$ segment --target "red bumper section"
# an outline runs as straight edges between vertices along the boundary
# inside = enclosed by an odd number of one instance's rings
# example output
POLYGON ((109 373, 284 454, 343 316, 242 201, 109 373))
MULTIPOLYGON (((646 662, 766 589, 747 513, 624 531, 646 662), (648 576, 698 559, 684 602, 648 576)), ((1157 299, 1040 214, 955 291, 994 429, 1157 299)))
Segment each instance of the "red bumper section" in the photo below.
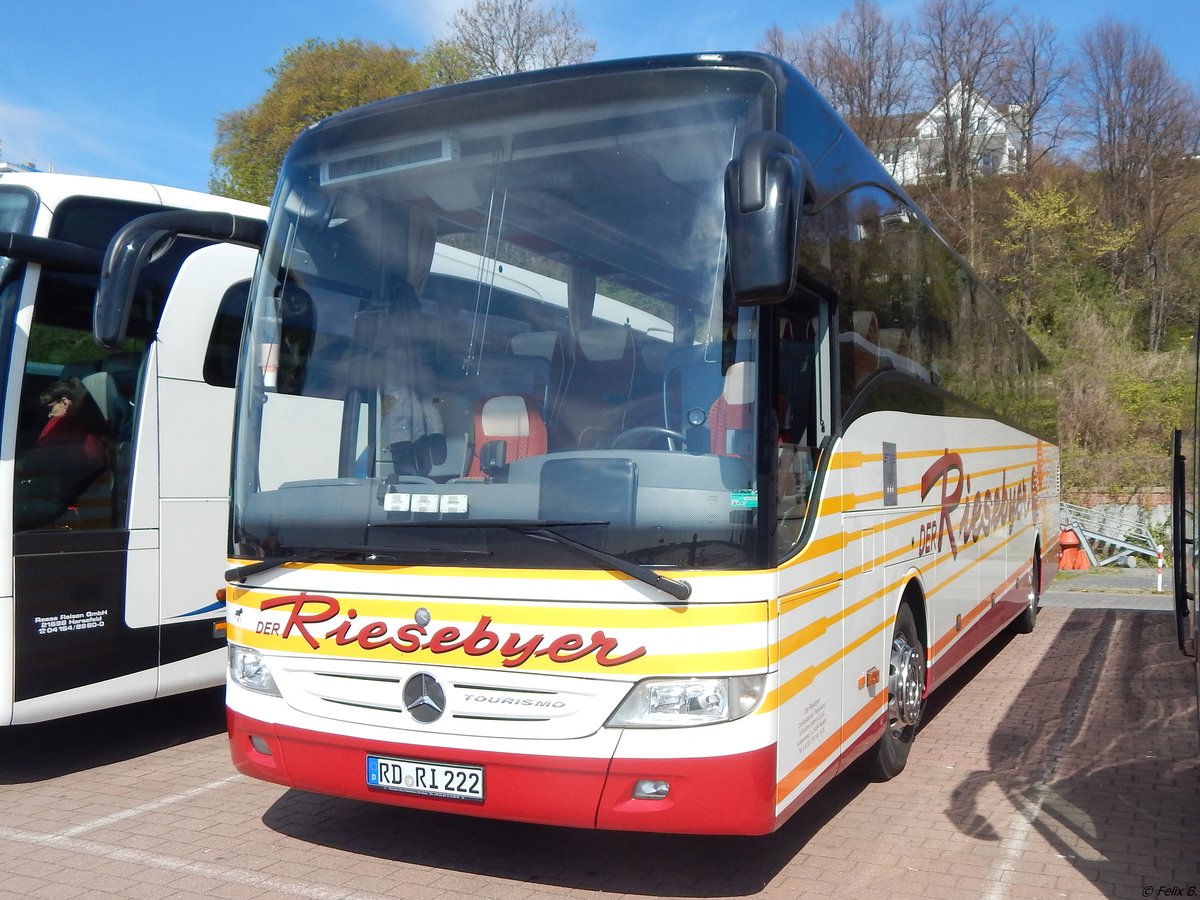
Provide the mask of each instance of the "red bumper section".
POLYGON ((486 752, 463 753, 418 745, 368 741, 259 722, 228 709, 227 716, 232 759, 237 769, 248 776, 312 792, 426 810, 569 827, 693 834, 766 834, 778 827, 774 809, 776 754, 773 746, 742 754, 700 759, 588 759, 486 752), (481 765, 485 768, 485 798, 482 802, 437 798, 369 788, 366 782, 367 754, 419 759, 437 763, 481 765), (671 790, 665 799, 634 799, 634 785, 641 779, 668 781, 671 790), (264 754, 251 743, 252 737, 270 752, 264 754))

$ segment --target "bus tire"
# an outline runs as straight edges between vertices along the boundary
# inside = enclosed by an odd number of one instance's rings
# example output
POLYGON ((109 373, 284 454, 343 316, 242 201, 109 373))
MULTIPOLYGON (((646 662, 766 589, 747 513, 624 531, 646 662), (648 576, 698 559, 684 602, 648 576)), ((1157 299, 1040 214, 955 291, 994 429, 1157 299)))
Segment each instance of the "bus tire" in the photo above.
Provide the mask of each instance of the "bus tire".
POLYGON ((864 757, 865 770, 869 776, 880 781, 888 780, 903 772, 924 709, 925 671, 925 649, 912 612, 906 603, 898 608, 890 652, 887 685, 888 690, 885 730, 879 741, 864 757))
POLYGON ((1033 632, 1035 628, 1041 591, 1041 574, 1040 553, 1035 549, 1032 565, 1030 579, 1030 591, 1028 604, 1019 616, 1013 620, 1012 627, 1013 632, 1017 634, 1028 634, 1033 632))

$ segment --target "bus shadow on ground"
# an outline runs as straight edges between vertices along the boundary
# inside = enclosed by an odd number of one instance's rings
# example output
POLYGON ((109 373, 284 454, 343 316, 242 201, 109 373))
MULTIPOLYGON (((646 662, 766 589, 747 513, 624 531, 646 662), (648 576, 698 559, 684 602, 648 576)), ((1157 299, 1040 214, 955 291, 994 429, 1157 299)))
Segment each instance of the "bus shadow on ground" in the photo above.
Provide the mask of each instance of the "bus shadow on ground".
MULTIPOLYGON (((441 814, 339 799, 290 790, 277 800, 263 816, 264 825, 286 836, 359 855, 431 869, 506 879, 519 883, 629 895, 697 898, 752 895, 762 892, 813 838, 871 785, 853 769, 838 776, 775 833, 756 837, 666 835, 560 828, 441 814)), ((931 722, 971 678, 1007 645, 1009 638, 1000 636, 953 675, 933 696, 925 720, 931 722)), ((712 789, 734 795, 733 785, 714 785, 712 789)))
POLYGON ((955 791, 945 815, 963 833, 985 842, 1013 841, 1010 822, 1022 822, 1106 896, 1147 896, 1146 888, 1194 886, 1200 862, 1195 836, 1200 826, 1200 778, 1194 669, 1177 651, 1174 617, 1169 613, 1077 609, 1070 616, 1012 706, 1002 716, 989 743, 989 770, 969 773, 955 791), (995 806, 997 787, 1012 806, 995 806))
POLYGON ((144 755, 218 734, 225 731, 224 688, 219 687, 37 724, 10 726, 0 729, 0 784, 32 783, 133 759, 144 755))
POLYGON ((836 778, 775 834, 758 837, 668 835, 562 828, 426 812, 324 797, 291 789, 263 815, 263 824, 291 838, 364 856, 430 869, 503 879, 518 883, 618 894, 694 898, 745 896, 760 893, 797 852, 868 785, 864 780, 853 776, 836 778))

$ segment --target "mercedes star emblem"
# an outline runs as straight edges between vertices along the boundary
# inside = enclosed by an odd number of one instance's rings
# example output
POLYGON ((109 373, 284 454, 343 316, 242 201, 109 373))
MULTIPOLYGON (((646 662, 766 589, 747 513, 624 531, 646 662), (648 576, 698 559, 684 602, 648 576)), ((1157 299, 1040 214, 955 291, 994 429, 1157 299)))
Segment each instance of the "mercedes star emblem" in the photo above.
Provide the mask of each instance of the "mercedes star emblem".
POLYGON ((411 677, 405 684, 402 695, 405 708, 417 722, 424 724, 432 723, 441 717, 444 712, 446 699, 444 690, 432 676, 425 673, 421 673, 411 677))

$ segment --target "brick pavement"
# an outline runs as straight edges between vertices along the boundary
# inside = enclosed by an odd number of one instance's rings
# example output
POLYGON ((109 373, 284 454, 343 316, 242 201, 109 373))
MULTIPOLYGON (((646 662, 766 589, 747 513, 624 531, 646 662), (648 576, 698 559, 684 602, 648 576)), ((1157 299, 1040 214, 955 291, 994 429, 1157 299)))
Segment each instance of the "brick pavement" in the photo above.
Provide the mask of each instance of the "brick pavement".
POLYGON ((228 764, 219 694, 214 692, 0 733, 0 897, 313 898, 401 897, 416 900, 678 897, 714 897, 1075 898, 1200 895, 1200 782, 1193 671, 1176 651, 1173 618, 1164 612, 1046 607, 1033 635, 1000 639, 936 695, 905 774, 886 785, 839 777, 777 834, 762 838, 686 837, 597 833, 425 814, 304 794, 240 777, 228 764))

